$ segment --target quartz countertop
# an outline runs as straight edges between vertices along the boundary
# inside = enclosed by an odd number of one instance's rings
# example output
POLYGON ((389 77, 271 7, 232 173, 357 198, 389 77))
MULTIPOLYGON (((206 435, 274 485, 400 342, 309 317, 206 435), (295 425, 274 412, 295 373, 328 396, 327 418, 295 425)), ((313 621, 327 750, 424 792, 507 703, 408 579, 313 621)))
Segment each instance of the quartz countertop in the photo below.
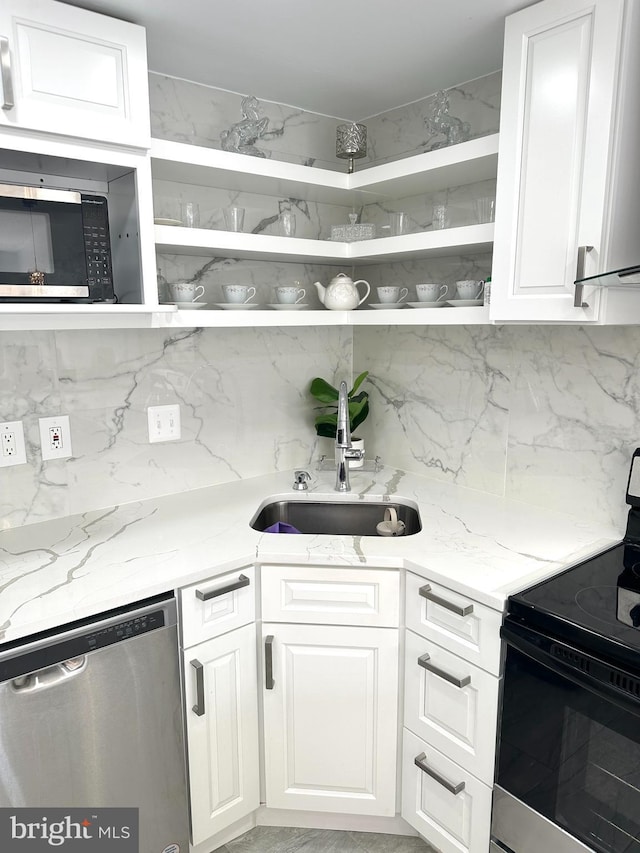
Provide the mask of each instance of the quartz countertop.
POLYGON ((595 525, 530 506, 385 467, 377 473, 351 471, 351 494, 337 494, 333 489, 334 473, 315 473, 307 492, 292 491, 293 472, 278 473, 110 508, 4 531, 0 535, 0 641, 12 640, 256 562, 405 568, 501 611, 507 596, 621 540, 624 530, 595 525), (253 530, 248 524, 260 505, 272 496, 302 500, 378 500, 384 496, 403 498, 418 504, 423 530, 406 538, 268 534, 253 530))

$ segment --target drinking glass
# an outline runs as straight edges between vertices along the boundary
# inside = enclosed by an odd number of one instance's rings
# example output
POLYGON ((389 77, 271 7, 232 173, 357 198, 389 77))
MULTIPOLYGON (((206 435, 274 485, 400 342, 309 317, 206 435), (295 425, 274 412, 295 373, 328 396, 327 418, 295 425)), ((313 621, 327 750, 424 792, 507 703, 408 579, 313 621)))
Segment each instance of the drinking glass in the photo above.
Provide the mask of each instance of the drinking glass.
POLYGON ((224 209, 224 216, 226 228, 229 231, 236 232, 240 232, 243 230, 245 209, 241 207, 231 206, 224 209))

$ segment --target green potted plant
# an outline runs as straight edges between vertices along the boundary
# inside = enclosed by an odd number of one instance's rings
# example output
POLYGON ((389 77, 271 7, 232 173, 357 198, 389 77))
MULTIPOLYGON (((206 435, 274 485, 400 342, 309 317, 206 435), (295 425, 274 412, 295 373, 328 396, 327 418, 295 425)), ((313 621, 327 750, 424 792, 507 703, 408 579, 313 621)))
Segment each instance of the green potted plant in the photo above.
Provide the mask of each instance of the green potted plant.
MULTIPOLYGON (((312 381, 309 389, 312 396, 322 404, 318 408, 321 412, 316 416, 314 424, 317 435, 335 440, 337 427, 337 406, 339 394, 339 390, 320 377, 316 377, 312 381)), ((368 371, 364 371, 356 379, 351 389, 348 393, 348 405, 352 445, 356 447, 364 447, 364 441, 355 435, 355 430, 365 420, 369 413, 369 396, 367 391, 358 390, 368 375, 368 371)), ((362 460, 350 460, 350 467, 362 467, 362 460)))

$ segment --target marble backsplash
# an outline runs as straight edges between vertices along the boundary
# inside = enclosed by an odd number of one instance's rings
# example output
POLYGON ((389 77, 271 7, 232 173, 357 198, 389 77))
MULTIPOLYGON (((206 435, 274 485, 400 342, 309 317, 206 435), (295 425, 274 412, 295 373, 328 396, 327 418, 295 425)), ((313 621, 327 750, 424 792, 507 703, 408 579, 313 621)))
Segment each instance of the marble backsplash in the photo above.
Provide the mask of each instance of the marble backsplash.
POLYGON ((349 330, 330 327, 278 329, 185 329, 170 333, 158 330, 3 332, 0 348, 0 408, 4 419, 24 422, 28 464, 1 469, 0 529, 277 471, 309 466, 317 454, 313 400, 308 395, 309 382, 317 374, 329 379, 351 375, 352 339, 349 330), (37 418, 61 413, 70 415, 73 453, 72 458, 42 462, 37 418), (147 433, 147 406, 179 403, 183 435, 178 441, 149 444, 147 433))
MULTIPOLYGON (((443 136, 428 131, 425 124, 435 94, 425 87, 425 98, 373 117, 343 118, 325 116, 294 107, 261 100, 259 91, 252 93, 258 97, 261 116, 268 119, 267 130, 255 145, 269 158, 346 172, 346 161, 336 158, 336 126, 355 119, 367 125, 367 157, 357 161, 356 169, 430 150, 443 142, 443 136)), ((217 149, 221 149, 220 134, 242 119, 241 104, 243 95, 151 72, 149 79, 152 136, 159 138, 217 149)), ((469 138, 475 138, 499 131, 501 71, 448 89, 450 115, 470 125, 469 138)))
POLYGON ((518 326, 356 328, 354 371, 370 370, 371 416, 361 429, 369 451, 397 467, 593 521, 610 522, 624 530, 626 520, 625 489, 632 452, 640 442, 640 330, 636 327, 518 326))

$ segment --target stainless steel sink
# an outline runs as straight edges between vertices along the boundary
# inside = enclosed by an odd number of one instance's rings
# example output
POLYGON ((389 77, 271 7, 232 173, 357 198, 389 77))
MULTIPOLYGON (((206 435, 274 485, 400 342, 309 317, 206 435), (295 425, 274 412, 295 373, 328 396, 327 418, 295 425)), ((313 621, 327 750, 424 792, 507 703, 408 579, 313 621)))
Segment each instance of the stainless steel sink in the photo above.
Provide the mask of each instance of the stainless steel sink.
POLYGON ((260 507, 250 522, 250 526, 255 530, 263 531, 278 522, 283 522, 292 526, 302 533, 357 536, 378 536, 376 525, 384 520, 385 508, 394 507, 400 520, 405 524, 405 535, 413 535, 421 530, 421 522, 417 506, 400 500, 379 502, 367 501, 350 502, 346 501, 275 500, 260 507))

